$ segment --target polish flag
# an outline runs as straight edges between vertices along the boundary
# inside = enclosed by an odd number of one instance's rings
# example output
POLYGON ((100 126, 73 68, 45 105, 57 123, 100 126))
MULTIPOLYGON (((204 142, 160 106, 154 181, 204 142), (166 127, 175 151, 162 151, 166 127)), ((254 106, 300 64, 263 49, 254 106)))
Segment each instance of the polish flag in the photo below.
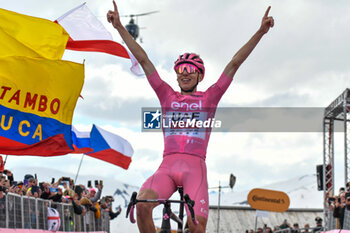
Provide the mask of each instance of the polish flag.
POLYGON ((83 4, 69 11, 60 17, 55 21, 59 24, 66 30, 70 37, 68 43, 67 41, 66 49, 79 51, 102 52, 117 56, 123 57, 131 60, 132 64, 131 71, 138 76, 143 75, 138 62, 134 56, 122 45, 114 41, 111 34, 96 17, 90 10, 84 2, 83 4))
POLYGON ((128 141, 123 138, 119 136, 94 125, 93 126, 91 132, 81 132, 73 127, 72 128, 73 147, 76 149, 73 153, 83 153, 87 155, 110 163, 121 167, 127 170, 131 162, 131 158, 134 152, 132 146, 128 141))

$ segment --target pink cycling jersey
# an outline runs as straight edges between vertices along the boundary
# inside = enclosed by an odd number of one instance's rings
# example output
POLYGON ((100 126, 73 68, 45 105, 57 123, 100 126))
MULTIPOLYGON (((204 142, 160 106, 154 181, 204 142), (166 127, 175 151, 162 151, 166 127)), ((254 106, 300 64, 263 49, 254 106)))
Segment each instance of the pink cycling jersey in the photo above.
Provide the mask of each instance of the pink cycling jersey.
POLYGON ((162 109, 163 120, 164 148, 164 156, 171 154, 178 153, 195 155, 205 159, 206 157, 206 152, 211 130, 210 128, 197 129, 189 128, 171 128, 173 122, 181 120, 186 121, 187 119, 192 120, 200 120, 204 121, 208 119, 213 120, 216 111, 217 105, 222 96, 230 85, 232 79, 225 74, 223 72, 218 81, 204 92, 200 92, 198 91, 190 95, 183 95, 179 92, 175 92, 169 85, 160 78, 158 72, 156 71, 148 77, 148 81, 158 96, 162 109))
MULTIPOLYGON (((183 128, 173 127, 165 128, 163 123, 164 145, 164 158, 158 170, 150 177, 146 181, 141 188, 141 190, 152 189, 158 194, 158 198, 167 199, 175 192, 177 186, 183 186, 184 193, 189 195, 191 199, 195 201, 194 211, 196 215, 200 215, 207 219, 209 209, 207 175, 205 160, 207 147, 210 135, 210 128, 204 130, 199 130, 196 128, 183 128)), ((232 79, 223 72, 218 81, 204 92, 196 92, 190 95, 183 95, 175 91, 165 82, 161 79, 156 71, 147 77, 149 82, 159 98, 162 108, 162 115, 165 121, 169 120, 174 122, 189 119, 205 120, 214 117, 217 105, 220 99, 231 83, 232 79)))

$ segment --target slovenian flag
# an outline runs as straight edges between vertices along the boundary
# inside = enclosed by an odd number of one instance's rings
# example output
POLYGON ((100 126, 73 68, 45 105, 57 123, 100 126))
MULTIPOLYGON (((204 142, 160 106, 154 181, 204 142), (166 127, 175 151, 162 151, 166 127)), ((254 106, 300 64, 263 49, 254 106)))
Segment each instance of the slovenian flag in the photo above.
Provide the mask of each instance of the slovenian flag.
POLYGON ((79 51, 102 52, 121 57, 130 59, 132 63, 131 71, 137 75, 143 75, 138 62, 134 56, 123 46, 121 44, 114 41, 111 34, 88 8, 84 2, 83 4, 69 11, 60 17, 55 21, 63 27, 68 33, 70 37, 66 47, 66 49, 79 51))
POLYGON ((73 127, 72 134, 73 141, 73 145, 75 149, 74 153, 83 153, 87 155, 107 162, 121 167, 127 170, 131 162, 131 158, 133 154, 133 149, 131 145, 128 141, 121 137, 117 135, 103 129, 95 125, 93 125, 91 132, 81 132, 73 127))

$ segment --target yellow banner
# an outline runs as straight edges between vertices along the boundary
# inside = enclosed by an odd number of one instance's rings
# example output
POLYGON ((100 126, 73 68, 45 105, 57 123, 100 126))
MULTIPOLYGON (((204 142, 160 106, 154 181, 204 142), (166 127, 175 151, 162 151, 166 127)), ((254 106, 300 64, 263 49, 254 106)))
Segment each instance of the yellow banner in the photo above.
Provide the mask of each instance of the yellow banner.
POLYGON ((34 114, 41 117, 46 117, 58 120, 63 123, 71 125, 72 121, 73 112, 84 82, 84 65, 60 60, 56 61, 37 58, 15 57, 8 57, 4 58, 0 58, 0 105, 12 109, 34 114))
POLYGON ((250 206, 255 209, 276 212, 284 212, 288 209, 290 204, 290 200, 287 194, 283 192, 279 191, 263 189, 262 189, 257 188, 250 191, 247 199, 250 206))
POLYGON ((59 25, 51 21, 44 19, 29 16, 20 14, 0 8, 0 57, 9 56, 18 56, 41 57, 54 60, 57 60, 62 58, 69 36, 67 32, 59 25))

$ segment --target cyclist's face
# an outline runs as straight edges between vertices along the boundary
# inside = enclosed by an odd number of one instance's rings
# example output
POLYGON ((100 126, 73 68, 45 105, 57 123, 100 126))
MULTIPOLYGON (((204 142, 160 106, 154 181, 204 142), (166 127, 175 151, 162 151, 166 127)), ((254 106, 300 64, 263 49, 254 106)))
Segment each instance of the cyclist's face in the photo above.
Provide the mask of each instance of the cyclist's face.
MULTIPOLYGON (((177 80, 179 85, 182 90, 191 90, 197 83, 197 78, 199 83, 201 81, 203 76, 196 71, 196 72, 191 74, 186 71, 188 70, 184 70, 183 73, 179 74, 177 72, 177 80)), ((196 87, 194 90, 195 93, 196 89, 196 87)))

